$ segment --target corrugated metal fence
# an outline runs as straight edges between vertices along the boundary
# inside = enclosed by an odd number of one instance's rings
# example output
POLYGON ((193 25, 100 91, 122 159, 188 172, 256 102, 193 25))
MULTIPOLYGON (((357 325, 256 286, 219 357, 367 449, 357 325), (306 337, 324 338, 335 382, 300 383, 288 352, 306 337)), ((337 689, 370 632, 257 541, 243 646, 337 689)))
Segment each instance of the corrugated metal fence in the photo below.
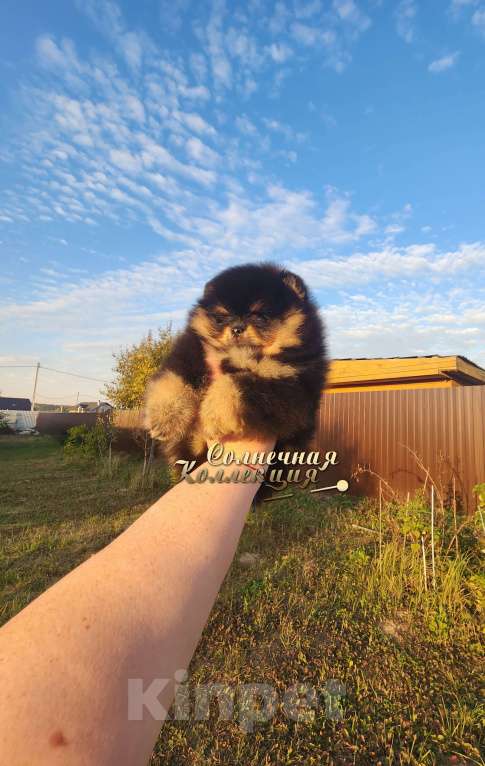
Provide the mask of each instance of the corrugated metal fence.
POLYGON ((36 428, 37 413, 29 411, 7 410, 0 410, 0 414, 4 417, 10 429, 15 432, 19 432, 31 430, 36 428))
MULTIPOLYGON (((450 389, 423 389, 323 394, 320 409, 314 448, 322 451, 334 450, 338 452, 340 463, 322 473, 322 486, 334 485, 338 479, 348 479, 351 493, 376 495, 380 476, 397 493, 405 494, 423 486, 426 474, 409 450, 414 451, 444 493, 450 492, 454 475, 457 490, 467 511, 475 508, 473 486, 485 480, 485 386, 469 386, 450 389)), ((35 426, 40 433, 61 434, 73 425, 83 423, 94 425, 97 416, 93 413, 27 413, 25 420, 31 428, 35 417, 35 426)), ((114 413, 114 423, 119 432, 116 444, 120 449, 139 449, 143 438, 143 418, 139 411, 123 411, 114 413)))
POLYGON ((339 453, 340 465, 325 474, 325 484, 334 483, 329 479, 350 478, 350 491, 357 494, 376 494, 379 479, 367 470, 359 474, 359 468, 368 469, 381 477, 398 493, 405 494, 423 486, 426 474, 409 450, 413 450, 445 494, 451 491, 453 478, 466 510, 474 509, 473 485, 485 481, 485 386, 469 386, 450 389, 425 389, 323 394, 315 443, 319 450, 335 449, 339 453))
POLYGON ((43 435, 64 435, 67 431, 71 427, 83 424, 90 426, 95 426, 97 416, 96 413, 67 413, 49 412, 6 410, 1 410, 2 414, 4 415, 11 430, 15 432, 34 430, 43 435))

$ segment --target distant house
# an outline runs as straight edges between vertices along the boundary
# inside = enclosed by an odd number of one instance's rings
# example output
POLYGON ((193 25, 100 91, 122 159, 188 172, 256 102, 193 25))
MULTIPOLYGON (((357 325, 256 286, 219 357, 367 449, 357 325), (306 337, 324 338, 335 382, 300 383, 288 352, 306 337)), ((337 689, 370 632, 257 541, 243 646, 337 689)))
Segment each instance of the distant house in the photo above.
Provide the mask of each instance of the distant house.
POLYGON ((31 411, 31 403, 30 399, 25 398, 5 397, 0 397, 0 410, 31 411))
POLYGON ((88 410, 88 411, 103 414, 110 412, 114 409, 112 405, 107 402, 99 402, 96 406, 88 410))
POLYGON ((113 406, 107 402, 98 401, 97 403, 91 402, 80 402, 78 405, 78 412, 88 412, 95 413, 104 414, 113 410, 113 406))
POLYGON ((449 356, 432 355, 426 356, 378 358, 333 359, 330 363, 326 387, 326 393, 340 393, 358 391, 374 391, 396 389, 434 388, 453 388, 457 386, 485 385, 485 370, 465 357, 458 355, 449 356))
POLYGON ((87 412, 89 411, 95 406, 93 402, 79 402, 77 405, 77 411, 80 412, 87 412))

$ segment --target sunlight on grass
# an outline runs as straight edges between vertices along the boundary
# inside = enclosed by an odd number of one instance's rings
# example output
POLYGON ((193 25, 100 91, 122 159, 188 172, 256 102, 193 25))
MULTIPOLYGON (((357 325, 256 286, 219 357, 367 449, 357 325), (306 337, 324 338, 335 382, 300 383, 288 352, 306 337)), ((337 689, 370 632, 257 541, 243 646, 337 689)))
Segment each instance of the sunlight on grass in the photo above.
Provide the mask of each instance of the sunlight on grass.
MULTIPOLYGON (((480 565, 483 543, 476 519, 462 519, 458 545, 453 538, 454 521, 447 508, 436 519, 433 586, 428 501, 419 495, 405 503, 383 503, 380 536, 378 506, 372 501, 342 496, 318 498, 299 492, 294 498, 261 506, 250 514, 235 557, 189 670, 191 685, 216 681, 235 689, 239 684, 268 683, 280 693, 297 680, 323 690, 328 679, 337 679, 346 689, 340 721, 328 720, 324 708, 317 708, 309 721, 297 723, 286 718, 279 707, 269 722, 257 724, 250 735, 242 731, 236 720, 221 721, 213 704, 208 721, 172 721, 164 728, 151 760, 152 764, 313 764, 405 764, 420 765, 479 763, 485 711, 480 701, 484 580, 480 565)), ((170 485, 165 467, 158 463, 143 477, 141 460, 116 453, 111 462, 65 459, 58 441, 41 438, 0 440, 2 621, 7 620, 53 582, 102 547, 131 523, 170 485)))

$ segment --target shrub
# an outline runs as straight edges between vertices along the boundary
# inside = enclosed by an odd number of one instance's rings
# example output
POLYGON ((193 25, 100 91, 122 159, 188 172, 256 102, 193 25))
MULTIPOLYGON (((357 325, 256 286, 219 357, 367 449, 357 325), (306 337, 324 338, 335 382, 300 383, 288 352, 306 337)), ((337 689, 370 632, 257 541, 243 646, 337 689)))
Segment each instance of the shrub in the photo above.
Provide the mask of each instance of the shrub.
POLYGON ((7 419, 4 413, 0 412, 0 434, 8 434, 12 432, 7 419))
POLYGON ((159 329, 157 336, 153 337, 151 332, 137 344, 122 350, 114 355, 115 361, 115 380, 106 389, 105 394, 113 404, 122 409, 132 409, 141 407, 148 381, 171 351, 174 339, 170 327, 164 330, 159 329))
POLYGON ((100 417, 93 428, 84 424, 70 428, 67 433, 66 439, 64 443, 64 453, 71 456, 78 455, 91 458, 100 458, 108 454, 111 441, 111 428, 100 417))

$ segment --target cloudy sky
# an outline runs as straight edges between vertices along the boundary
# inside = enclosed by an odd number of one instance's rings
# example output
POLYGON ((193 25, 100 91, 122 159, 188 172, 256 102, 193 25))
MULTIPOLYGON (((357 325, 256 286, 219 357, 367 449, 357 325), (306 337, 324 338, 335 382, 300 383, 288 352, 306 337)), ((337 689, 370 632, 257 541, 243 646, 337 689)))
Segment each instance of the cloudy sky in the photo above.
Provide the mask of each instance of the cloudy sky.
MULTIPOLYGON (((178 328, 208 277, 227 265, 262 259, 277 260, 306 277, 326 319, 330 351, 333 357, 462 354, 485 365, 485 0, 452 0, 435 3, 416 0, 192 0, 42 0, 4 0, 0 9, 0 249, 0 389, 4 395, 31 395, 33 370, 23 366, 36 363, 109 381, 113 351, 170 322, 178 328)), ((98 396, 102 383, 41 371, 39 400, 69 402, 98 396)))

